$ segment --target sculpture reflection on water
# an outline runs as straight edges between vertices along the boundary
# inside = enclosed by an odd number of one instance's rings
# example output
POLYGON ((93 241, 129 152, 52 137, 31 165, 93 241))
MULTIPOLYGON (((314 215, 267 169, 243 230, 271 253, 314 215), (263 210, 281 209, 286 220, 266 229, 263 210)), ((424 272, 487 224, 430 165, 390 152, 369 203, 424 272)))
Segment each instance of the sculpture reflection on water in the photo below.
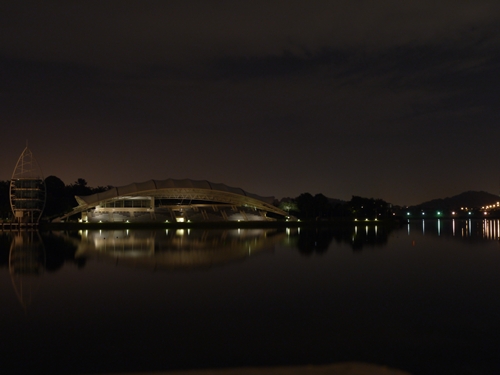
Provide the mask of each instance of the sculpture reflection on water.
POLYGON ((33 296, 39 288, 42 274, 44 273, 46 262, 46 255, 43 243, 38 232, 32 231, 22 231, 15 234, 11 244, 9 255, 9 270, 13 286, 17 296, 22 306, 26 310, 32 302, 33 296))

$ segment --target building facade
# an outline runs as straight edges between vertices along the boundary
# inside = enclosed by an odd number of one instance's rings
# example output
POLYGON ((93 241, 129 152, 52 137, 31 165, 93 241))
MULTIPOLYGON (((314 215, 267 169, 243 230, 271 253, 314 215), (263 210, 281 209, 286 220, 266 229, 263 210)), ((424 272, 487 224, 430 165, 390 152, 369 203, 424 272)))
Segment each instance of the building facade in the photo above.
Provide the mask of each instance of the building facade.
POLYGON ((286 219, 288 214, 273 205, 274 197, 263 197, 249 193, 241 189, 230 187, 224 184, 210 182, 205 180, 175 179, 151 180, 120 187, 114 187, 106 191, 87 196, 79 196, 75 197, 79 205, 70 212, 56 221, 64 221, 79 215, 79 220, 83 222, 204 222, 227 221, 271 221, 281 218, 286 219))

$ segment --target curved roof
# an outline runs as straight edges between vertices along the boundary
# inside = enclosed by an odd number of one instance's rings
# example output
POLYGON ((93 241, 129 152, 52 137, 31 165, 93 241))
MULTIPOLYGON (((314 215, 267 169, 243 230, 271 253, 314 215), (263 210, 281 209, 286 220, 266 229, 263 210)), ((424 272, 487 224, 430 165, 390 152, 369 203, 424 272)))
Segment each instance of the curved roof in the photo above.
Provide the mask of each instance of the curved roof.
POLYGON ((221 183, 213 183, 206 180, 196 180, 184 179, 180 180, 172 179, 164 180, 150 180, 140 183, 134 183, 120 187, 114 187, 106 191, 87 196, 77 196, 78 202, 91 206, 99 204, 99 202, 106 201, 117 197, 143 195, 147 192, 150 195, 156 195, 155 193, 166 190, 177 190, 181 189, 198 190, 209 190, 240 195, 259 200, 270 204, 274 201, 274 197, 263 197, 249 193, 240 188, 230 187, 221 183))
POLYGON ((114 187, 106 191, 86 196, 75 196, 79 206, 63 217, 67 217, 90 208, 111 200, 117 199, 121 197, 150 196, 175 199, 204 200, 237 205, 250 205, 263 210, 283 215, 287 214, 273 205, 274 197, 264 197, 250 193, 240 188, 231 187, 221 183, 214 183, 206 180, 176 179, 167 179, 165 180, 150 180, 139 183, 134 183, 124 186, 118 187, 114 187))

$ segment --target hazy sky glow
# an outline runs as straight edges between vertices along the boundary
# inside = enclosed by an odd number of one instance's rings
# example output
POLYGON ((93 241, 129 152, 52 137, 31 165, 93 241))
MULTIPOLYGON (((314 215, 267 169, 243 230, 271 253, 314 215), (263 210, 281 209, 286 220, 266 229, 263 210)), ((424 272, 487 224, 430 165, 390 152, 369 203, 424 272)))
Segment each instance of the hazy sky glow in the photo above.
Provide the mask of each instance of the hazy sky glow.
POLYGON ((45 175, 57 175, 67 184, 84 177, 91 186, 120 185, 152 179, 179 178, 205 179, 243 188, 255 194, 294 197, 304 192, 322 193, 331 198, 349 199, 353 195, 380 198, 396 204, 412 204, 469 190, 499 191, 500 129, 500 1, 421 0, 227 1, 193 0, 171 1, 69 1, 9 1, 0 3, 0 105, 2 129, 0 179, 7 181, 27 140, 45 175))

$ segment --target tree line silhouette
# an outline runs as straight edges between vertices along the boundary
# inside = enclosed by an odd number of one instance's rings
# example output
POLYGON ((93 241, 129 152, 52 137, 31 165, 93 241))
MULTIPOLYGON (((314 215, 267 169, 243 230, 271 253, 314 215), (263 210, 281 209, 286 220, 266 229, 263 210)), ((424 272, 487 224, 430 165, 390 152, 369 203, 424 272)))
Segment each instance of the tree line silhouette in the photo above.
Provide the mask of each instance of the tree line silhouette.
POLYGON ((313 195, 309 193, 303 193, 295 198, 284 198, 277 204, 279 208, 300 219, 311 221, 313 220, 318 221, 339 218, 343 218, 365 220, 386 219, 393 216, 392 205, 380 199, 369 198, 365 198, 358 196, 352 196, 351 201, 344 201, 328 198, 322 194, 313 195))

